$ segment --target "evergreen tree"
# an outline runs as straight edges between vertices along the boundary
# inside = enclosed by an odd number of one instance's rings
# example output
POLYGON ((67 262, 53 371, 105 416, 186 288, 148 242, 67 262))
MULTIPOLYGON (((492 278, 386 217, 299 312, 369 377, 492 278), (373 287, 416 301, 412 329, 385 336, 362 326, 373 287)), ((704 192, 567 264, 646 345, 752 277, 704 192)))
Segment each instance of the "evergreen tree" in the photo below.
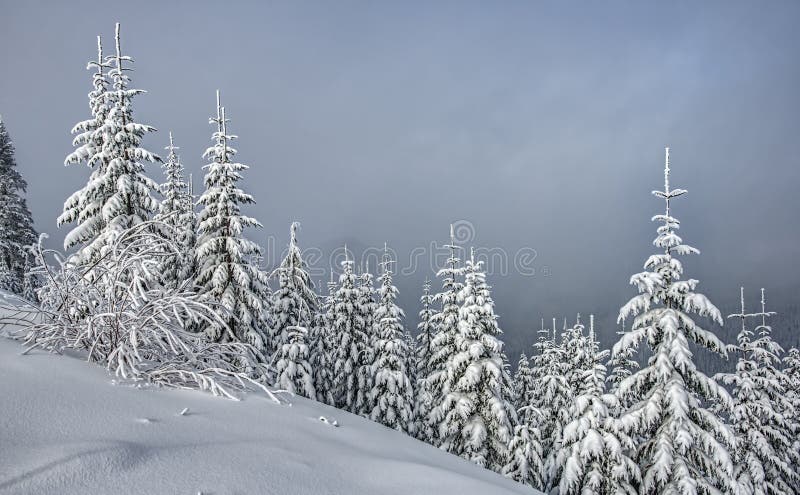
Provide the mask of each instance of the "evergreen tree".
MULTIPOLYGON (((68 199, 58 224, 75 223, 79 224, 65 237, 65 248, 80 246, 79 257, 85 263, 95 263, 121 233, 149 219, 157 208, 157 200, 150 194, 158 189, 158 185, 145 175, 143 162, 161 162, 159 157, 140 146, 145 134, 156 131, 153 127, 135 122, 133 118, 133 98, 145 91, 129 88, 130 79, 127 74, 132 69, 123 65, 132 62, 131 57, 122 55, 120 44, 120 26, 117 22, 115 39, 116 54, 105 58, 105 63, 98 61, 89 65, 97 67, 94 91, 89 95, 94 119, 77 124, 74 130, 78 135, 74 141, 78 149, 66 159, 66 164, 84 161, 94 170, 87 185, 68 199), (109 90, 102 67, 109 67, 108 76, 112 85, 109 90)), ((98 56, 102 54, 98 38, 98 56)))
MULTIPOLYGON (((632 358, 637 349, 632 346, 625 349, 621 352, 617 354, 612 354, 609 359, 608 364, 611 371, 606 379, 611 391, 614 391, 624 379, 628 377, 639 368, 639 364, 632 358)), ((622 323, 622 329, 616 333, 622 338, 625 334, 625 322, 623 318, 622 323)))
POLYGON ((457 298, 461 305, 458 315, 458 329, 453 342, 453 352, 444 364, 441 400, 434 409, 434 416, 441 421, 439 431, 442 449, 463 457, 481 466, 500 472, 505 464, 516 418, 515 412, 509 401, 511 390, 510 378, 505 370, 500 336, 502 332, 498 326, 489 287, 486 283, 481 262, 476 262, 473 257, 466 264, 465 283, 457 298))
POLYGON ((581 322, 580 317, 578 313, 575 325, 564 330, 561 337, 561 341, 565 360, 565 376, 569 392, 571 396, 575 396, 583 385, 586 377, 586 372, 590 370, 593 366, 591 351, 593 347, 589 345, 588 340, 584 332, 585 328, 581 322))
MULTIPOLYGON (((76 150, 65 158, 65 165, 75 164, 85 162, 92 170, 87 184, 68 198, 64 204, 62 214, 56 219, 59 226, 69 223, 78 223, 65 237, 64 244, 65 250, 75 246, 83 246, 98 237, 105 228, 106 224, 102 214, 102 207, 108 199, 110 192, 109 185, 105 179, 108 167, 108 158, 102 152, 105 135, 102 130, 109 112, 108 79, 105 70, 109 67, 103 55, 101 37, 97 36, 97 60, 89 62, 87 69, 95 69, 92 79, 93 88, 88 95, 91 118, 80 122, 74 126, 71 132, 76 135, 72 142, 76 150)), ((99 258, 99 250, 90 253, 88 249, 82 252, 87 259, 99 258)))
POLYGON ((372 411, 375 406, 371 400, 370 392, 373 388, 375 378, 373 372, 373 365, 375 361, 375 353, 376 343, 378 339, 376 311, 377 305, 375 298, 376 293, 372 275, 369 271, 368 263, 366 269, 358 278, 356 311, 358 316, 356 320, 360 326, 358 334, 363 335, 363 350, 360 354, 356 370, 357 386, 355 397, 354 412, 365 417, 370 417, 372 411))
POLYGON ((360 289, 356 287, 356 277, 353 271, 353 261, 346 258, 342 264, 343 272, 340 276, 333 302, 331 323, 335 339, 334 346, 334 396, 336 407, 357 413, 357 397, 359 393, 359 373, 364 354, 367 350, 368 339, 364 331, 363 317, 359 309, 360 289))
POLYGON ((320 292, 317 299, 322 302, 316 313, 313 330, 312 342, 311 365, 314 376, 314 383, 318 401, 330 405, 335 405, 334 394, 334 356, 335 352, 334 343, 335 338, 332 332, 333 311, 333 303, 336 290, 336 285, 331 272, 331 280, 328 284, 329 295, 324 298, 320 292))
POLYGON ((638 480, 638 467, 626 454, 634 449, 634 442, 620 430, 619 425, 610 414, 615 402, 614 395, 604 394, 605 368, 601 363, 605 356, 599 351, 594 337, 593 324, 588 336, 582 335, 579 322, 574 328, 570 338, 574 347, 586 349, 585 355, 572 358, 573 366, 577 363, 576 373, 581 373, 581 380, 575 382, 575 399, 570 407, 570 420, 565 426, 555 446, 556 450, 548 467, 548 489, 564 495, 573 494, 634 494, 638 480))
POLYGON ((415 418, 415 434, 418 439, 429 443, 433 442, 434 432, 428 419, 432 407, 433 399, 429 389, 427 380, 430 373, 430 367, 432 344, 435 329, 433 323, 436 312, 432 307, 433 299, 430 280, 426 279, 423 288, 423 294, 420 299, 422 309, 419 313, 418 334, 416 338, 416 369, 414 414, 415 418))
POLYGON ((436 411, 436 406, 441 403, 444 397, 443 385, 447 377, 446 366, 448 361, 455 352, 455 342, 458 331, 459 311, 459 305, 458 296, 463 286, 459 278, 463 273, 457 253, 459 247, 455 244, 454 229, 451 223, 450 230, 450 244, 443 246, 451 252, 444 268, 440 269, 436 276, 442 279, 442 291, 433 296, 433 301, 441 304, 441 309, 432 315, 431 322, 435 330, 431 340, 426 387, 432 399, 432 404, 427 419, 429 431, 434 433, 429 442, 435 446, 442 446, 443 440, 440 436, 442 416, 436 411))
POLYGON ((762 288, 762 312, 755 314, 745 313, 744 289, 740 288, 740 313, 729 315, 740 320, 741 329, 737 337, 736 351, 739 355, 735 373, 718 375, 722 382, 733 387, 733 410, 731 416, 732 427, 738 438, 736 453, 736 479, 744 491, 756 495, 777 495, 794 493, 792 485, 796 477, 795 466, 800 465, 800 459, 793 455, 791 423, 783 413, 792 409, 783 385, 786 381, 779 367, 782 349, 770 337, 770 329, 766 324, 766 317, 775 314, 765 312, 764 292, 762 288), (758 336, 747 328, 746 318, 761 315, 763 323, 757 328, 758 336))
POLYGON ((206 173, 204 181, 206 189, 198 201, 203 207, 199 219, 199 238, 196 252, 197 274, 195 283, 202 295, 226 312, 225 319, 229 332, 224 332, 217 325, 208 325, 204 331, 212 341, 224 342, 232 339, 249 343, 260 350, 264 350, 265 340, 259 321, 266 292, 266 277, 260 269, 252 263, 251 256, 260 252, 260 247, 243 236, 244 227, 261 227, 257 220, 240 214, 241 205, 254 203, 253 197, 237 187, 236 183, 243 178, 241 174, 248 166, 230 161, 236 151, 227 144, 236 137, 228 135, 224 109, 219 102, 219 92, 217 92, 217 117, 209 120, 218 127, 212 138, 216 143, 203 154, 211 162, 204 166, 206 173))
POLYGON ((536 406, 536 376, 534 370, 529 367, 529 361, 523 352, 518 363, 517 371, 514 382, 514 395, 516 402, 516 410, 519 424, 514 427, 514 433, 509 446, 509 455, 502 472, 505 476, 538 489, 544 489, 544 451, 542 445, 542 426, 545 422, 545 418, 540 408, 536 406))
POLYGON ((535 378, 532 405, 534 409, 540 412, 541 420, 538 424, 543 452, 547 455, 557 451, 557 443, 561 438, 563 427, 570 421, 569 406, 574 398, 567 379, 569 372, 566 353, 563 343, 558 342, 556 335, 556 322, 555 317, 552 321, 553 328, 551 337, 544 341, 540 362, 540 368, 534 371, 535 378))
POLYGON ((534 382, 533 372, 529 366, 529 361, 524 351, 520 356, 516 372, 513 383, 513 396, 516 408, 518 410, 531 404, 534 382))
POLYGON ((766 370, 766 374, 772 377, 770 384, 773 388, 776 380, 779 386, 772 389, 771 395, 776 412, 768 421, 774 425, 775 437, 774 442, 777 447, 779 457, 787 462, 789 470, 781 472, 776 466, 772 466, 766 475, 777 483, 782 478, 794 493, 800 491, 800 447, 799 443, 800 422, 798 422, 798 406, 791 396, 799 390, 796 385, 790 385, 794 392, 785 385, 792 380, 785 374, 782 357, 783 349, 778 343, 772 340, 772 327, 767 324, 766 318, 774 316, 776 312, 766 312, 765 289, 761 288, 761 311, 754 315, 761 318, 761 324, 754 329, 758 336, 754 343, 761 367, 766 370), (781 435, 785 438, 780 440, 781 435))
POLYGON ((276 369, 278 377, 277 382, 278 387, 294 394, 310 398, 316 398, 316 393, 313 382, 313 374, 308 361, 309 357, 309 350, 306 342, 307 334, 306 328, 298 326, 293 326, 286 329, 287 339, 278 352, 276 369))
POLYGON ((370 414, 371 419, 386 426, 410 434, 414 431, 413 415, 413 394, 412 383, 408 376, 406 361, 408 351, 403 324, 404 312, 396 305, 397 289, 393 283, 388 252, 385 248, 380 279, 379 299, 375 312, 375 321, 377 329, 377 338, 374 344, 374 361, 371 373, 375 380, 369 398, 373 408, 370 414))
POLYGON ((417 354, 416 347, 416 340, 409 328, 404 326, 403 333, 403 340, 405 344, 405 351, 404 360, 408 378, 409 379, 413 390, 417 381, 416 368, 417 370, 416 358, 417 354))
POLYGON ((182 249, 181 272, 178 279, 189 281, 188 286, 193 287, 197 269, 196 260, 197 234, 197 215, 195 211, 195 199, 192 177, 189 173, 186 194, 183 199, 183 203, 179 217, 178 234, 177 242, 182 249))
POLYGON ((695 292, 698 282, 692 279, 680 280, 683 274, 682 263, 674 256, 698 253, 695 249, 684 244, 676 232, 680 222, 670 212, 671 200, 684 194, 685 190, 669 188, 669 151, 667 147, 664 190, 652 193, 665 200, 666 210, 664 214, 654 216, 652 220, 661 222, 654 245, 664 251, 649 257, 644 266, 645 271, 631 277, 631 282, 640 292, 620 309, 619 320, 637 314, 630 331, 613 347, 615 355, 646 340, 652 354, 647 365, 620 383, 617 392, 623 403, 632 405, 623 410, 619 419, 626 433, 638 441, 635 458, 640 467, 642 478, 640 493, 715 493, 719 490, 734 490, 733 469, 729 451, 735 442, 731 430, 709 408, 718 402, 728 409, 731 405, 731 397, 717 382, 696 369, 689 342, 725 356, 725 347, 712 332, 702 329, 691 319, 690 312, 722 324, 719 310, 704 296, 695 292))
POLYGON ((5 290, 10 292, 14 292, 18 291, 18 282, 16 278, 15 274, 11 267, 4 263, 0 263, 0 290, 5 290))
POLYGON ((545 463, 545 474, 546 484, 551 487, 558 484, 558 473, 562 466, 558 457, 564 441, 564 427, 573 420, 574 399, 583 385, 586 372, 590 367, 589 349, 584 333, 584 328, 580 321, 580 316, 578 313, 575 325, 567 328, 567 322, 565 317, 559 345, 551 351, 550 359, 554 359, 548 370, 546 392, 552 402, 548 401, 549 407, 545 406, 542 411, 546 414, 547 435, 545 442, 548 452, 545 463))
POLYGON ((310 328, 313 323, 312 319, 317 306, 316 296, 313 291, 313 285, 303 260, 301 251, 297 243, 297 234, 298 222, 293 222, 290 227, 290 240, 287 254, 280 265, 272 274, 278 281, 278 288, 273 292, 269 309, 270 319, 267 347, 268 351, 277 354, 289 340, 290 329, 295 327, 310 328))
MULTIPOLYGON (((791 410, 786 412, 788 419, 791 423, 791 429, 793 436, 792 452, 786 458, 791 458, 800 455, 800 350, 793 347, 786 354, 783 359, 783 374, 785 382, 784 387, 786 391, 786 396, 792 407, 791 410)), ((796 492, 800 492, 800 481, 798 479, 792 484, 796 492)))
POLYGON ((162 279, 169 287, 176 287, 185 281, 184 275, 188 272, 185 266, 188 255, 185 251, 184 227, 181 222, 186 220, 186 210, 189 205, 187 201, 188 189, 184 177, 184 169, 176 152, 179 148, 174 145, 172 132, 169 132, 169 145, 165 148, 168 152, 167 158, 162 167, 164 171, 165 181, 159 188, 164 199, 161 203, 157 219, 167 226, 165 234, 169 239, 176 238, 180 247, 184 252, 165 256, 162 265, 161 273, 162 279))
POLYGON ((514 429, 514 433, 509 445, 508 460, 502 471, 504 475, 521 483, 529 485, 537 489, 543 489, 543 453, 539 429, 535 425, 542 421, 539 411, 529 406, 524 406, 516 411, 520 417, 520 423, 514 429))
POLYGON ((27 247, 35 243, 37 239, 37 235, 33 227, 33 219, 22 194, 26 191, 27 184, 17 169, 14 155, 15 149, 2 118, 0 118, 0 288, 19 294, 23 294, 26 283, 26 265, 29 259, 27 247))

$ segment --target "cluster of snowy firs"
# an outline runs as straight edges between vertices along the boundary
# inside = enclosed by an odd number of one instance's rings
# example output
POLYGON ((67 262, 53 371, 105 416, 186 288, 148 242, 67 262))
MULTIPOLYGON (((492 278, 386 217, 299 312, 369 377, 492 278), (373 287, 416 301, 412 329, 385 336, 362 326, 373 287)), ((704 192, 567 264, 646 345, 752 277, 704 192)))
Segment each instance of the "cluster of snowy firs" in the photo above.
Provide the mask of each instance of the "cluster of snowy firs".
POLYGON ((28 320, 23 337, 30 345, 52 350, 78 348, 119 375, 163 385, 206 389, 233 397, 230 389, 256 385, 274 396, 272 386, 367 417, 529 485, 553 493, 793 493, 799 489, 800 353, 795 348, 786 353, 771 338, 762 294, 761 312, 747 314, 742 300, 738 343, 728 346, 693 320, 692 313, 713 324, 723 321, 717 308, 696 290, 698 281, 685 278, 678 256, 697 253, 677 236, 679 221, 670 214, 670 201, 686 192, 669 186, 669 157, 667 149, 664 189, 653 193, 667 203, 665 212, 652 218, 660 224, 654 244, 659 249, 630 281, 639 291, 620 311, 620 321, 633 321, 610 352, 600 350, 592 324, 544 330, 529 361, 524 354, 512 379, 483 266, 470 255, 463 263, 451 236, 449 260, 437 275, 443 288, 436 294, 426 282, 416 339, 404 325, 388 253, 383 257, 377 286, 369 273, 355 273, 353 260, 345 260, 338 282, 330 281, 327 295, 315 294, 292 224, 288 253, 278 268, 268 274, 259 267, 260 247, 244 237, 244 229, 260 225, 239 210, 254 199, 237 186, 247 166, 235 162, 225 111, 218 101, 212 147, 205 152, 205 190, 196 198, 187 183, 171 136, 163 167, 166 179, 160 186, 144 173, 144 163, 163 160, 141 147, 142 138, 155 129, 133 120, 132 102, 142 91, 129 88, 130 57, 122 56, 118 31, 115 54, 104 58, 99 38, 90 102, 91 118, 74 127, 76 149, 65 162, 87 164, 92 172, 85 187, 68 198, 58 223, 76 225, 64 240, 70 256, 49 253, 36 243, 29 212, 20 196, 26 185, 14 168, 13 149, 4 128, 0 127, 0 270, 2 286, 38 302, 36 318, 28 320), (695 367, 693 345, 738 361, 735 373, 710 377, 695 367), (641 370, 634 359, 639 351, 651 356, 641 370))

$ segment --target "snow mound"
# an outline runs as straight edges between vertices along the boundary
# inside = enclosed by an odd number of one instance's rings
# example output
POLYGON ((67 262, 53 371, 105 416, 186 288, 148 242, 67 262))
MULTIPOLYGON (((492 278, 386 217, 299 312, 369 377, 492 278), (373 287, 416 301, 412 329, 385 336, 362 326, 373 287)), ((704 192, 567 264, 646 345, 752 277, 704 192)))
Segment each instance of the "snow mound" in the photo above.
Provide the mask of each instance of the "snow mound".
POLYGON ((0 337, 0 494, 44 494, 103 493, 126 494, 374 494, 531 494, 535 491, 397 432, 348 413, 300 397, 291 398, 291 405, 280 405, 253 393, 238 403, 195 391, 153 389, 112 384, 112 378, 102 369, 72 357, 52 355, 36 351, 24 356, 20 343, 0 337))

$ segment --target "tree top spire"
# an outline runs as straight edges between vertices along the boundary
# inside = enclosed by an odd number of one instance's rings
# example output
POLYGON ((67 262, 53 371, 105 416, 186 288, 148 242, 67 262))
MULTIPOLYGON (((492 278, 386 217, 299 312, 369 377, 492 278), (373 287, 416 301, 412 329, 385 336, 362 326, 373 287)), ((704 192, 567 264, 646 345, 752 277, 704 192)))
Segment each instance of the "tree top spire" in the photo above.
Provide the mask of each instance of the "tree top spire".
POLYGON ((173 135, 172 131, 169 131, 169 145, 164 148, 164 149, 168 151, 170 156, 175 155, 175 150, 181 149, 179 147, 174 145, 173 135))
POLYGON ((293 221, 290 226, 290 245, 294 246, 295 245, 297 244, 297 238, 296 234, 298 229, 300 225, 298 221, 293 221))

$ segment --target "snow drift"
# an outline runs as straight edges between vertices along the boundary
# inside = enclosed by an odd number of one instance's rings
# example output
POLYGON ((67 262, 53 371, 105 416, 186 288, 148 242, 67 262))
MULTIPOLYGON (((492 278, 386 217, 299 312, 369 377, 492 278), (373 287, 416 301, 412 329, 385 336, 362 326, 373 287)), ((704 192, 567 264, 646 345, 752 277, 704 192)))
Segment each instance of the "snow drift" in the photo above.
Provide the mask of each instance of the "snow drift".
POLYGON ((535 491, 400 433, 351 414, 300 397, 291 398, 291 405, 278 405, 263 395, 247 394, 240 403, 194 391, 142 388, 116 383, 104 369, 75 358, 36 351, 23 356, 21 343, 0 337, 0 494, 50 493, 179 494, 437 494, 531 494, 535 491))

